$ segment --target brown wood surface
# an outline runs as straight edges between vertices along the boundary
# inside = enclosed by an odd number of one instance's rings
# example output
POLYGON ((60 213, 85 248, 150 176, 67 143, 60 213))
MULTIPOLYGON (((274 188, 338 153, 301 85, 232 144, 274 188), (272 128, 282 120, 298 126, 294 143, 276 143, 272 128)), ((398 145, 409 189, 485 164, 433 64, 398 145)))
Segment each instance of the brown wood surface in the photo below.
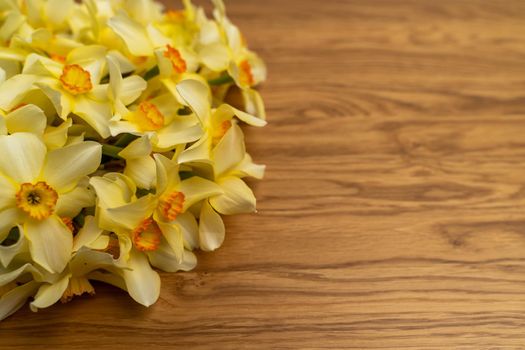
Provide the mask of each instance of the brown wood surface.
POLYGON ((259 214, 227 218, 228 236, 223 248, 215 253, 199 255, 200 263, 194 272, 162 275, 163 287, 160 302, 146 310, 117 289, 98 285, 96 298, 80 298, 35 314, 25 309, 0 324, 0 349, 46 348, 51 349, 410 349, 525 349, 525 0, 326 0, 226 0, 231 18, 242 28, 250 44, 268 62, 270 76, 262 91, 268 107, 269 126, 261 130, 247 130, 249 150, 257 161, 269 165, 266 179, 253 184, 259 200, 259 214))

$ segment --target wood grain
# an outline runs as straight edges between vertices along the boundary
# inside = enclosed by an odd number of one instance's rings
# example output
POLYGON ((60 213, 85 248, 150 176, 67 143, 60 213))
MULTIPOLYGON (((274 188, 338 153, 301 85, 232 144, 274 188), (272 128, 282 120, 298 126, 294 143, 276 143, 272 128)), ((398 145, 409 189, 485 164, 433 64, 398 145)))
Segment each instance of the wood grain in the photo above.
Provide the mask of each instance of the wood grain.
POLYGON ((200 254, 199 267, 191 273, 164 274, 161 300, 149 310, 133 303, 122 291, 101 285, 95 298, 83 298, 34 314, 25 309, 0 324, 1 349, 136 349, 143 348, 180 349, 525 349, 525 2, 520 0, 359 0, 264 0, 226 0, 231 18, 242 28, 249 42, 268 62, 270 76, 262 91, 268 107, 270 126, 261 130, 247 129, 248 148, 257 161, 269 165, 266 180, 252 183, 259 200, 259 214, 227 218, 228 235, 223 249, 211 254, 200 254))

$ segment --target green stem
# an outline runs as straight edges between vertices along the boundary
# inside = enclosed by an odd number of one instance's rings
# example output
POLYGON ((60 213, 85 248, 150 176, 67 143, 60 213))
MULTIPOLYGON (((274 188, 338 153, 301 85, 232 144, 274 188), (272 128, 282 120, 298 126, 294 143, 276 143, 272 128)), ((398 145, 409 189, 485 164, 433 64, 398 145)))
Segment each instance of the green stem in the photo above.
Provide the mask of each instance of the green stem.
POLYGON ((123 134, 114 144, 114 146, 121 147, 125 147, 128 145, 137 138, 137 136, 130 134, 123 134))
POLYGON ((208 83, 213 86, 225 84, 234 82, 233 78, 228 74, 227 73, 215 79, 208 80, 208 83))
POLYGON ((144 78, 145 80, 149 80, 155 77, 160 74, 160 71, 158 66, 156 66, 154 67, 145 73, 144 78))
POLYGON ((117 154, 119 153, 124 149, 121 147, 105 144, 103 144, 102 147, 102 151, 103 155, 109 156, 109 157, 117 159, 123 159, 117 154))

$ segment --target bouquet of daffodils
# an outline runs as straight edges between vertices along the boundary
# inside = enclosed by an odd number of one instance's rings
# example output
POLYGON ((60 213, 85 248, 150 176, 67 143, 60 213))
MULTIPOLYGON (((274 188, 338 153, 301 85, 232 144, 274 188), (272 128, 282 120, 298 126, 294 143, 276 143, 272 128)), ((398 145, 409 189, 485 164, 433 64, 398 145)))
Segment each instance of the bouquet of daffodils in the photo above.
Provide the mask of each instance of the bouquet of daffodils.
POLYGON ((184 0, 182 10, 166 11, 162 5, 151 0, 0 0, 0 319, 9 316, 31 298, 30 309, 36 311, 85 293, 95 294, 91 281, 102 281, 126 290, 135 301, 148 307, 159 298, 160 278, 154 268, 169 272, 192 270, 196 265, 195 249, 213 251, 222 244, 226 232, 221 216, 255 211, 255 196, 242 179, 246 177, 263 178, 264 167, 253 163, 246 149, 240 123, 261 127, 266 124, 262 99, 253 87, 265 80, 266 70, 260 58, 248 48, 242 35, 226 16, 223 1, 215 0, 212 19, 203 10, 184 0))

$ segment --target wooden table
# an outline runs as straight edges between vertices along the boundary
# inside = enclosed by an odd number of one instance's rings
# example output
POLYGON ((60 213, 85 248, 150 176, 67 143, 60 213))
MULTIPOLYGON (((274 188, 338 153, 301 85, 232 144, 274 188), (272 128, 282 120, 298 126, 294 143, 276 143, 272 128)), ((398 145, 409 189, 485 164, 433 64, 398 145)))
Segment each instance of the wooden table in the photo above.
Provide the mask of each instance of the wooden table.
POLYGON ((269 165, 266 179, 252 184, 259 199, 259 214, 227 218, 228 236, 223 248, 215 253, 199 255, 200 263, 194 272, 162 275, 163 287, 160 301, 147 310, 131 301, 123 291, 99 285, 96 298, 83 298, 34 314, 25 309, 0 324, 0 348, 103 349, 525 349, 525 2, 521 0, 330 0, 227 0, 230 17, 243 29, 251 46, 265 58, 269 67, 269 82, 261 89, 268 107, 270 126, 261 130, 247 129, 249 150, 257 161, 269 165))

